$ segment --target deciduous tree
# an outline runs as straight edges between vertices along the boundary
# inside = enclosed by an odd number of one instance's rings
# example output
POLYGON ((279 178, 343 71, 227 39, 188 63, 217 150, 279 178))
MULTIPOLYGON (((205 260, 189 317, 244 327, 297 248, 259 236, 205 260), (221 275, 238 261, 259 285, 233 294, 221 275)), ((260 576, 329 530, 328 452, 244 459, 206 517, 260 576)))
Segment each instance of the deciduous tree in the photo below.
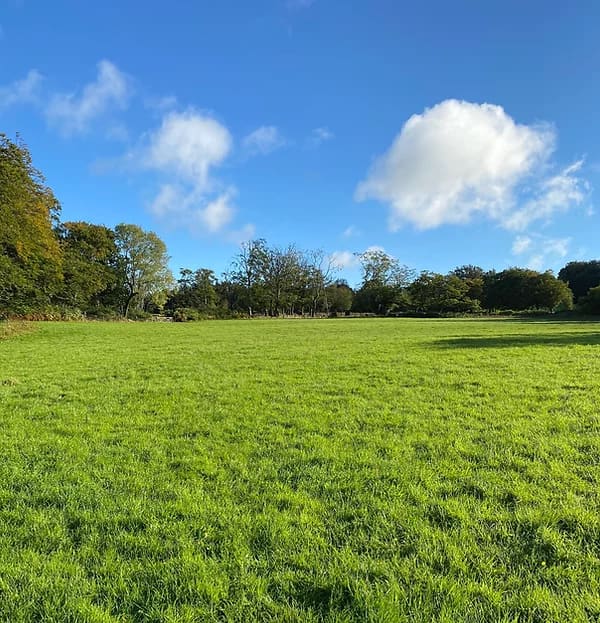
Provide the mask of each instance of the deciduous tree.
POLYGON ((135 302, 138 308, 142 308, 145 302, 162 294, 172 286, 173 278, 168 266, 169 259, 164 242, 153 232, 145 232, 139 226, 121 223, 115 227, 115 240, 118 251, 118 260, 119 274, 126 292, 126 298, 123 304, 124 316, 128 316, 132 303, 135 302))

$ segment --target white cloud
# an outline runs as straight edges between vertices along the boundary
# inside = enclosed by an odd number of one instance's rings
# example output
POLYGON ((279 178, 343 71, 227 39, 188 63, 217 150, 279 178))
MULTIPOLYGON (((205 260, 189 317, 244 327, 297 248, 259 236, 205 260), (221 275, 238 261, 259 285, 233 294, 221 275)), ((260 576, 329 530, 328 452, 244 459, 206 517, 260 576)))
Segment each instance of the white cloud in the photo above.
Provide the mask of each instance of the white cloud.
POLYGON ((232 221, 235 211, 232 205, 232 200, 235 194, 234 190, 230 189, 210 200, 195 188, 188 188, 174 184, 162 184, 158 194, 149 207, 153 215, 175 227, 186 227, 195 232, 203 232, 216 233, 221 231, 232 221))
POLYGON ((522 254, 530 248, 532 244, 532 240, 531 237, 522 235, 524 236, 518 236, 514 241, 512 246, 512 250, 513 254, 518 255, 522 254))
POLYGON ((209 184, 210 169, 222 163, 231 150, 232 139, 228 129, 213 118, 194 111, 169 113, 165 116, 159 129, 150 135, 150 143, 143 158, 146 166, 175 175, 191 183, 197 188, 205 189, 209 184))
POLYGON ((202 210, 198 212, 198 218, 208 231, 212 233, 222 230, 224 226, 230 223, 233 217, 234 211, 230 204, 231 198, 231 193, 226 193, 219 196, 215 199, 209 202, 202 210))
POLYGON ((585 193, 585 182, 575 175, 582 164, 576 163, 553 177, 539 177, 549 166, 548 159, 555 147, 555 131, 548 125, 519 125, 499 106, 447 100, 420 114, 412 116, 406 123, 387 152, 377 159, 365 180, 357 186, 356 200, 374 199, 387 203, 391 207, 389 223, 393 231, 406 221, 423 230, 446 224, 465 224, 478 214, 493 219, 509 229, 521 229, 535 220, 549 217, 556 212, 581 202, 585 193), (518 207, 518 198, 523 202, 523 208, 518 207))
POLYGON ((513 243, 512 251, 515 256, 521 256, 527 254, 528 258, 524 261, 527 267, 537 270, 545 270, 567 257, 572 240, 571 238, 553 238, 538 234, 526 235, 517 236, 513 243))
POLYGON ((359 235, 360 232, 358 230, 354 225, 350 225, 352 226, 348 226, 342 233, 342 236, 347 238, 359 235))
POLYGON ((345 250, 343 251, 334 251, 330 256, 330 260, 332 265, 340 269, 352 268, 358 265, 358 259, 356 255, 349 251, 345 250))
POLYGON ((43 79, 41 74, 34 69, 29 71, 25 78, 16 81, 6 86, 0 88, 0 110, 5 109, 11 106, 26 103, 34 103, 38 101, 39 95, 39 89, 43 79))
POLYGON ((104 114, 113 107, 122 109, 126 107, 132 91, 129 79, 111 62, 104 60, 98 63, 98 74, 96 80, 86 85, 80 94, 70 93, 55 94, 51 97, 45 112, 49 121, 67 135, 86 131, 93 120, 104 114))
POLYGON ((541 181, 534 197, 526 201, 523 206, 515 210, 505 218, 505 224, 507 228, 515 230, 523 230, 535 220, 548 219, 556 213, 567 211, 571 206, 581 204, 589 193, 589 184, 575 175, 581 168, 583 161, 579 160, 555 175, 541 181))
POLYGON ((284 146, 287 143, 279 130, 276 126, 261 126, 249 134, 243 139, 242 143, 245 149, 252 155, 265 155, 274 151, 284 146))
POLYGON ((307 140, 308 145, 315 148, 321 145, 321 144, 334 138, 334 134, 326 127, 320 127, 312 130, 311 134, 307 140))
POLYGON ((253 239, 256 233, 256 229, 255 225, 251 223, 246 223, 241 229, 230 231, 227 235, 228 240, 238 245, 253 239))
POLYGON ((229 130, 217 120, 203 113, 190 110, 185 112, 171 112, 165 115, 159 128, 149 134, 147 144, 140 154, 129 155, 131 159, 137 159, 147 168, 157 171, 167 178, 167 182, 162 184, 157 195, 150 205, 152 214, 174 227, 185 227, 195 233, 222 233, 229 237, 226 228, 234 219, 235 209, 233 202, 237 190, 232 186, 224 189, 221 181, 214 176, 214 172, 224 161, 231 151, 232 139, 229 130))

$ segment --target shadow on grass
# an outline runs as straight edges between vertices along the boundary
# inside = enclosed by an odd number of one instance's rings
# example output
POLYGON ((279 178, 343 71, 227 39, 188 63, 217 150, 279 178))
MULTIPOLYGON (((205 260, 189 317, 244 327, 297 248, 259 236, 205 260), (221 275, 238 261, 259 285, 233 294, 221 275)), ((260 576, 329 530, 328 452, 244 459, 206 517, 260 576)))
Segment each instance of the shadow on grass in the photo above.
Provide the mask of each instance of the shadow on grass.
MULTIPOLYGON (((523 323, 548 324, 558 325, 573 324, 598 324, 600 327, 600 316, 578 315, 533 315, 529 316, 525 315, 521 316, 502 317, 497 318, 497 320, 504 322, 523 323)), ((494 317, 489 317, 490 320, 496 319, 494 317)))
POLYGON ((464 337, 455 337, 436 340, 433 344, 439 348, 464 348, 468 349, 491 348, 505 348, 539 346, 571 346, 575 345, 594 346, 600 345, 600 332, 586 333, 558 332, 538 334, 526 334, 491 335, 489 336, 483 335, 464 337))

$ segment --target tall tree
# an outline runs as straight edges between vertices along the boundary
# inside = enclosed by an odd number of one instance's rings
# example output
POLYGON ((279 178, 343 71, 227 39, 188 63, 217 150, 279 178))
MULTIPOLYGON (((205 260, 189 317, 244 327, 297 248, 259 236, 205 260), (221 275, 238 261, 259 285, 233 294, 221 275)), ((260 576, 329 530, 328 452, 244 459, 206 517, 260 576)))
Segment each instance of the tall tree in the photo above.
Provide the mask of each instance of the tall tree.
POLYGON ((217 281, 213 271, 205 268, 201 268, 195 271, 185 268, 180 270, 180 277, 177 282, 178 286, 176 290, 170 297, 167 303, 167 308, 174 310, 178 308, 192 308, 204 313, 214 311, 216 307, 218 296, 216 288, 217 281))
POLYGON ((70 306, 85 310, 99 305, 99 295, 117 284, 117 249, 114 232, 105 226, 92 224, 84 222, 66 222, 56 228, 63 253, 63 270, 64 282, 60 293, 56 296, 60 301, 70 306))
POLYGON ((298 302, 305 284, 306 274, 303 270, 300 254, 293 245, 285 249, 273 248, 269 249, 265 275, 265 288, 269 315, 276 316, 286 311, 293 314, 294 306, 298 302))
POLYGON ((354 298, 354 308, 358 311, 364 311, 379 314, 386 314, 396 308, 402 308, 407 305, 406 296, 406 289, 414 273, 411 269, 403 265, 396 259, 381 250, 376 249, 367 251, 358 255, 362 271, 362 284, 354 298))
POLYGON ((320 308, 328 309, 329 303, 327 298, 328 288, 332 283, 334 273, 339 270, 330 257, 327 257, 322 250, 315 250, 303 253, 301 261, 305 277, 304 281, 305 285, 305 294, 304 299, 308 304, 309 310, 309 314, 314 317, 320 308))
POLYGON ((12 141, 5 135, 0 133, 0 309, 7 311, 24 311, 46 306, 61 286, 61 251, 52 227, 57 223, 60 207, 52 191, 46 184, 43 175, 33 166, 30 153, 25 143, 12 141))
POLYGON ((558 277, 561 281, 566 282, 573 293, 575 302, 579 302, 582 298, 587 295, 590 288, 600 285, 600 261, 595 260, 589 261, 576 261, 570 262, 558 272, 558 277))
POLYGON ((123 303, 123 311, 126 318, 133 302, 140 310, 145 302, 161 296, 172 286, 173 278, 168 266, 168 259, 166 244, 153 232, 147 232, 135 225, 121 223, 115 227, 115 240, 119 255, 118 260, 119 272, 126 293, 126 297, 123 303))
POLYGON ((232 271, 228 274, 228 280, 239 286, 237 297, 238 304, 246 310, 250 317, 264 304, 265 290, 265 277, 269 260, 269 251, 265 239, 258 239, 243 243, 238 254, 234 259, 232 271))
POLYGON ((472 300, 478 301, 480 305, 483 303, 484 288, 486 272, 481 267, 473 265, 464 265, 454 269, 450 274, 456 276, 467 285, 467 289, 466 296, 472 300))

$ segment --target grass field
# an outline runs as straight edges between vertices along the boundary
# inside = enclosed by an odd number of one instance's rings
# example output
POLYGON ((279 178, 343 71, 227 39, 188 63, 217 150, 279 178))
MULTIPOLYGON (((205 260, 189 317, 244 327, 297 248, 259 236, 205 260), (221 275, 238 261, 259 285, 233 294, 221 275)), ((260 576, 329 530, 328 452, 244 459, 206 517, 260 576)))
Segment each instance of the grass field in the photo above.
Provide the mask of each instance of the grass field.
POLYGON ((191 324, 48 323, 0 342, 0 621, 128 622, 295 621, 318 622, 581 622, 600 621, 600 324, 472 320, 219 321, 191 324))

